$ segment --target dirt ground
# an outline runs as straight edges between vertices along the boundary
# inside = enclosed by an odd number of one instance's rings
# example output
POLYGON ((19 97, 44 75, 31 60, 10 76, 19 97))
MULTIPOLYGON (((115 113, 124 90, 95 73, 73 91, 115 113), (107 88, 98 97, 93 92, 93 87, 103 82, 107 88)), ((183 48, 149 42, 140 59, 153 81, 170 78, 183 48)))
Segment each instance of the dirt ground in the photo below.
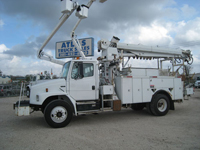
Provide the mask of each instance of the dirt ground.
POLYGON ((23 117, 19 117, 15 116, 13 108, 13 103, 17 101, 19 97, 4 98, 0 98, 0 150, 33 150, 37 149, 46 150, 72 150, 76 149, 87 150, 106 150, 104 149, 115 150, 119 149, 128 150, 132 149, 139 150, 166 150, 170 149, 175 150, 200 150, 200 90, 196 89, 195 93, 189 100, 185 100, 182 104, 175 103, 175 111, 170 111, 166 116, 158 117, 153 116, 147 113, 146 109, 139 111, 134 111, 130 109, 123 110, 119 112, 106 112, 94 115, 93 114, 82 116, 74 116, 70 124, 66 128, 55 129, 51 128, 47 125, 41 112, 35 112, 29 116, 23 117))

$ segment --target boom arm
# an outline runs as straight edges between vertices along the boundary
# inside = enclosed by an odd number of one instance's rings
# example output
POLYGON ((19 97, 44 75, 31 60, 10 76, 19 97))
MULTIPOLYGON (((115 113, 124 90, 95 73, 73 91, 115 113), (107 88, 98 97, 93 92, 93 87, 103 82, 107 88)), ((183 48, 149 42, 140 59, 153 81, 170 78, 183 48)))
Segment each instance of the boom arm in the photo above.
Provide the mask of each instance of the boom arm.
POLYGON ((130 57, 131 56, 138 58, 144 59, 157 58, 172 59, 170 58, 178 59, 182 59, 182 60, 187 62, 191 61, 192 57, 191 51, 189 50, 174 49, 168 48, 156 47, 148 46, 138 45, 130 44, 118 43, 117 45, 117 49, 119 50, 123 50, 124 52, 124 54, 122 55, 130 57))
MULTIPOLYGON (((120 38, 114 37, 112 37, 114 38, 110 41, 104 39, 99 41, 98 44, 98 49, 101 50, 105 51, 104 50, 108 51, 109 48, 116 48, 118 52, 119 56, 124 57, 130 57, 144 59, 150 59, 154 58, 158 59, 163 58, 164 60, 181 59, 184 61, 182 62, 188 62, 188 63, 190 66, 193 61, 192 55, 190 50, 173 49, 169 48, 165 48, 148 46, 131 44, 122 43, 118 43, 119 39, 120 38)), ((112 54, 107 54, 110 55, 114 55, 114 53, 112 54)), ((111 53, 113 52, 112 50, 111 53)))
POLYGON ((45 60, 50 61, 57 64, 63 65, 65 62, 58 60, 54 59, 53 56, 51 56, 44 52, 43 49, 47 44, 50 40, 55 34, 58 30, 69 17, 74 11, 76 9, 74 8, 70 11, 72 12, 66 13, 64 13, 62 19, 57 25, 45 41, 41 47, 38 51, 37 54, 38 58, 45 60))
MULTIPOLYGON (((70 0, 61 0, 63 1, 62 8, 63 6, 62 11, 63 15, 61 20, 54 29, 45 41, 41 47, 37 52, 37 54, 38 58, 52 62, 58 64, 63 65, 65 62, 58 60, 54 59, 53 56, 51 56, 44 52, 43 49, 63 24, 71 15, 77 8, 77 13, 76 15, 80 18, 79 20, 72 31, 72 39, 75 45, 79 51, 83 58, 85 58, 85 56, 78 41, 78 40, 75 39, 74 34, 75 30, 79 24, 82 19, 87 18, 87 13, 87 9, 85 10, 86 12, 83 13, 84 9, 82 12, 81 8, 84 6, 89 8, 95 0, 90 0, 87 5, 88 6, 83 5, 79 6, 77 2, 73 2, 70 0)), ((100 0, 101 3, 105 2, 107 0, 100 0)))

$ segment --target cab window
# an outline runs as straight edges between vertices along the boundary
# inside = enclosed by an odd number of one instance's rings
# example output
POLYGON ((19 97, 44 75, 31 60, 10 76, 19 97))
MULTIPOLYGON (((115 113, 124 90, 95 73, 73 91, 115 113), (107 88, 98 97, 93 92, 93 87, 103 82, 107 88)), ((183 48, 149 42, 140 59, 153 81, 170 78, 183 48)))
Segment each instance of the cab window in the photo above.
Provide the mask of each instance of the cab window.
POLYGON ((73 66, 71 76, 72 79, 79 79, 87 77, 90 77, 94 75, 94 65, 91 63, 83 63, 82 66, 82 74, 81 71, 81 67, 80 63, 76 62, 73 64, 73 66))
POLYGON ((94 72, 94 68, 93 64, 89 63, 85 63, 84 65, 83 63, 83 71, 84 77, 89 77, 93 76, 94 72))

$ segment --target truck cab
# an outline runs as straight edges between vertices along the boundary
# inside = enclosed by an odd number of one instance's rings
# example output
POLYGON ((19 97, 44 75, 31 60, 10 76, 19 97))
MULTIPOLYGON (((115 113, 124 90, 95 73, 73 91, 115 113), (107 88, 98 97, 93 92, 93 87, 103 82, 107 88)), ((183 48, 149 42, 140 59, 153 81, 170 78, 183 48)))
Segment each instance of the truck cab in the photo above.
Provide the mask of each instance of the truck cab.
MULTIPOLYGON (((48 109, 50 109, 58 103, 63 103, 64 106, 60 106, 55 109, 61 113, 61 112, 69 114, 73 114, 77 115, 77 112, 84 111, 87 109, 92 110, 99 109, 99 85, 98 62, 95 60, 75 60, 75 59, 65 63, 62 70, 60 79, 56 79, 36 84, 31 87, 30 98, 30 107, 34 110, 41 110, 44 114, 52 116, 52 112, 48 109), (71 111, 62 108, 67 104, 70 107, 71 111), (90 104, 85 107, 85 103, 90 104), (49 107, 49 106, 52 103, 53 106, 49 107), (91 104, 98 104, 94 105, 91 104)), ((56 120, 61 120, 55 113, 56 117, 52 117, 48 120, 52 120, 52 118, 59 118, 56 120)), ((49 123, 51 126, 56 127, 55 126, 49 123)), ((47 118, 49 117, 44 117, 47 118)))
POLYGON ((85 61, 79 60, 73 60, 64 64, 62 72, 62 78, 65 78, 66 82, 67 92, 75 101, 88 100, 97 100, 99 97, 99 82, 98 69, 98 65, 97 61, 91 60, 83 60, 85 61))

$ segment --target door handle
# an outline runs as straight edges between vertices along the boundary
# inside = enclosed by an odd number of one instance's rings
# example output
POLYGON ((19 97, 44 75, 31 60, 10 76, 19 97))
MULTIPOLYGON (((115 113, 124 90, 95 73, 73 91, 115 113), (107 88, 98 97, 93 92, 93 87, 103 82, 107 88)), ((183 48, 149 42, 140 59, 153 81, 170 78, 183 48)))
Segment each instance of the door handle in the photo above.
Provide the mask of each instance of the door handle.
POLYGON ((93 90, 95 90, 95 86, 93 84, 92 89, 93 90))

